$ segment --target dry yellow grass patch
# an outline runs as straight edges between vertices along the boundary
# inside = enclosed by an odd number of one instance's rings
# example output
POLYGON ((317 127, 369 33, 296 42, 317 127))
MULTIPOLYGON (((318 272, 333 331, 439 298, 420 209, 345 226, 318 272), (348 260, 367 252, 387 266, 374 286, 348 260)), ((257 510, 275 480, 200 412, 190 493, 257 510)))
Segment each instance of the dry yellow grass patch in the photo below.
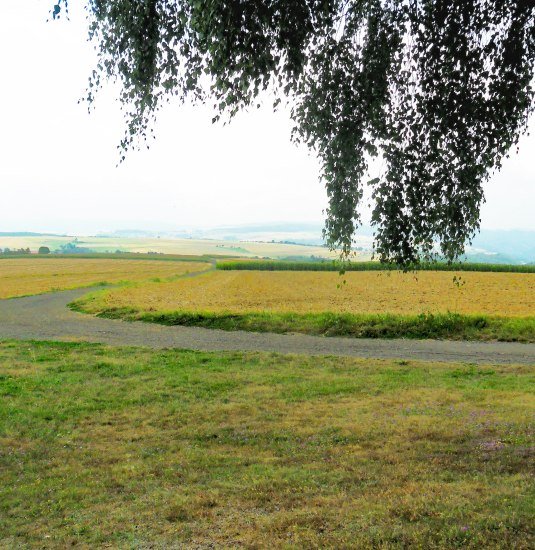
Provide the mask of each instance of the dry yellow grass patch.
POLYGON ((210 264, 198 262, 188 262, 105 259, 39 259, 25 258, 0 260, 0 299, 39 293, 55 290, 87 286, 101 282, 140 281, 152 278, 168 278, 206 269, 210 264))
POLYGON ((486 273, 469 272, 461 274, 465 284, 459 288, 453 282, 454 272, 420 272, 416 277, 412 274, 377 272, 349 272, 342 278, 335 272, 298 272, 220 271, 197 278, 156 284, 150 284, 113 290, 99 299, 99 309, 130 307, 145 311, 200 311, 242 313, 263 311, 305 313, 310 312, 414 314, 424 312, 456 312, 466 314, 483 314, 518 317, 535 315, 535 275, 516 273, 486 273), (347 284, 338 287, 345 278, 347 284))

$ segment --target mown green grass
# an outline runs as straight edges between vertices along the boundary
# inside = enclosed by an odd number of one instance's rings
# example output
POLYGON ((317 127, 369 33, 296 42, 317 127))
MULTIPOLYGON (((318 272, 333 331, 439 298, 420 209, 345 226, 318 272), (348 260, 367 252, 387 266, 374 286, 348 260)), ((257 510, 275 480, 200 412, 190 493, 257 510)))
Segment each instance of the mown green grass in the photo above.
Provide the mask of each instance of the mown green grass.
POLYGON ((477 366, 331 358, 313 358, 254 353, 211 353, 110 348, 98 345, 22 342, 0 343, 0 546, 6 548, 71 546, 129 548, 210 547, 295 548, 533 548, 532 520, 535 512, 533 418, 535 410, 535 368, 526 366, 477 366))
POLYGON ((470 315, 454 313, 424 313, 416 315, 382 314, 321 313, 249 312, 242 313, 171 311, 146 311, 132 307, 107 307, 103 304, 99 306, 100 298, 104 295, 98 292, 85 296, 71 303, 70 308, 83 313, 89 308, 93 312, 97 306, 99 317, 156 323, 166 325, 194 326, 232 331, 241 330, 256 332, 290 333, 361 338, 394 338, 435 339, 526 342, 535 342, 535 317, 494 317, 486 315, 470 315))
MULTIPOLYGON (((399 270, 399 266, 392 264, 387 264, 376 261, 361 261, 342 263, 338 261, 310 261, 306 262, 300 261, 256 260, 237 260, 235 261, 218 261, 216 265, 218 270, 249 270, 272 271, 373 271, 399 270)), ((522 265, 458 262, 452 263, 440 262, 434 263, 421 263, 408 268, 418 271, 456 271, 499 272, 535 273, 535 265, 522 265)))

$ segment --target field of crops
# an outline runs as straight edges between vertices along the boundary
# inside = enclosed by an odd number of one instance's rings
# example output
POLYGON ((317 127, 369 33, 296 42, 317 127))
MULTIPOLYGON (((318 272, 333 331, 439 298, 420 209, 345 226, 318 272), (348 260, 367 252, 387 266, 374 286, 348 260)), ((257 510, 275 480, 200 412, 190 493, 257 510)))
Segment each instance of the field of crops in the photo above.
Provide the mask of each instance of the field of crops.
POLYGON ((102 283, 116 283, 120 281, 140 281, 157 278, 166 279, 209 268, 209 263, 176 261, 170 262, 142 260, 104 259, 85 259, 31 258, 22 258, 18 259, 0 259, 0 299, 46 292, 56 290, 94 285, 102 283))
MULTIPOLYGON (((395 265, 389 266, 376 261, 355 261, 342 264, 336 260, 312 261, 296 261, 256 260, 225 260, 217 262, 217 269, 222 270, 245 270, 268 271, 342 271, 384 271, 388 269, 392 271, 398 270, 395 265)), ((468 271, 489 272, 535 273, 535 265, 521 265, 465 262, 455 263, 435 262, 437 263, 421 263, 414 267, 414 271, 452 271, 464 272, 468 271)))
POLYGON ((447 312, 521 317, 535 315, 535 275, 511 273, 462 273, 464 285, 455 286, 451 272, 421 272, 416 278, 413 274, 374 272, 349 272, 342 279, 337 273, 327 272, 218 271, 197 278, 166 283, 131 286, 107 292, 86 305, 93 313, 105 309, 130 307, 148 311, 168 311, 172 310, 222 312, 239 314, 258 311, 308 313, 332 312, 337 313, 382 313, 409 314, 447 312))

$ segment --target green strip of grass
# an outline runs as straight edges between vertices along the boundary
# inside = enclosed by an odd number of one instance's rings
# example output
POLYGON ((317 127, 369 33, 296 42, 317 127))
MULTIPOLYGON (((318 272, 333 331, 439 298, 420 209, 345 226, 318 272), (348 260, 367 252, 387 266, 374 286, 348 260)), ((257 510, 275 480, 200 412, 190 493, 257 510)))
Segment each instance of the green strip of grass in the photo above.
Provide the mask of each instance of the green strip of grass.
POLYGON ((515 548, 534 548, 533 417, 535 410, 535 373, 532 367, 426 363, 250 353, 206 353, 171 350, 159 351, 66 343, 0 342, 0 548, 515 548))
POLYGON ((99 317, 148 322, 169 325, 194 326, 226 330, 241 330, 259 332, 290 333, 361 338, 403 338, 426 339, 477 340, 493 340, 519 342, 535 342, 535 317, 517 318, 492 317, 484 315, 463 315, 455 313, 434 314, 428 313, 417 315, 312 313, 306 314, 258 312, 238 314, 230 313, 175 311, 147 312, 132 307, 120 308, 99 309, 99 293, 93 293, 70 304, 71 309, 82 312, 96 312, 99 317))
MULTIPOLYGON (((335 261, 314 261, 306 262, 259 260, 249 260, 245 261, 217 261, 217 270, 249 270, 272 271, 341 271, 379 271, 398 270, 399 266, 372 261, 354 262, 345 264, 335 261)), ((435 263, 423 263, 415 265, 410 268, 419 271, 465 271, 488 272, 502 272, 535 273, 535 265, 517 265, 482 263, 471 263, 467 262, 451 263, 437 262, 435 263)))
MULTIPOLYGON (((0 254, 0 260, 27 259, 37 260, 64 259, 102 259, 125 260, 158 261, 187 262, 192 262, 215 263, 213 256, 201 255, 178 255, 158 253, 141 253, 131 252, 109 253, 86 253, 64 254, 55 252, 50 254, 23 254, 19 255, 13 254, 0 254)), ((227 256, 233 258, 236 256, 227 256)))

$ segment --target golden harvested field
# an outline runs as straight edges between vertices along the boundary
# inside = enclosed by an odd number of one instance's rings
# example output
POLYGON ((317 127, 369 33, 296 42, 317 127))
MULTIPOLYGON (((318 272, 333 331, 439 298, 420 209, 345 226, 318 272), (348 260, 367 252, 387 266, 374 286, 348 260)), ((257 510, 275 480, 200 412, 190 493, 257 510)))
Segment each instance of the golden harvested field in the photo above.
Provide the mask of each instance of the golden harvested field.
POLYGON ((312 272, 218 271, 191 279, 153 284, 136 285, 110 291, 84 306, 84 310, 95 312, 110 308, 130 307, 145 311, 192 311, 240 313, 264 311, 277 312, 396 313, 401 315, 425 312, 453 312, 469 314, 480 313, 501 316, 522 317, 535 315, 535 275, 516 273, 487 273, 469 272, 461 274, 465 284, 459 288, 453 284, 454 273, 424 271, 415 276, 411 274, 376 272, 348 272, 342 279, 336 272, 312 272), (344 278, 348 283, 337 288, 344 278))
POLYGON ((102 282, 114 283, 121 281, 140 281, 155 278, 169 278, 209 268, 209 264, 198 262, 103 259, 58 259, 52 258, 40 259, 0 259, 0 299, 39 293, 55 290, 88 286, 102 282))

